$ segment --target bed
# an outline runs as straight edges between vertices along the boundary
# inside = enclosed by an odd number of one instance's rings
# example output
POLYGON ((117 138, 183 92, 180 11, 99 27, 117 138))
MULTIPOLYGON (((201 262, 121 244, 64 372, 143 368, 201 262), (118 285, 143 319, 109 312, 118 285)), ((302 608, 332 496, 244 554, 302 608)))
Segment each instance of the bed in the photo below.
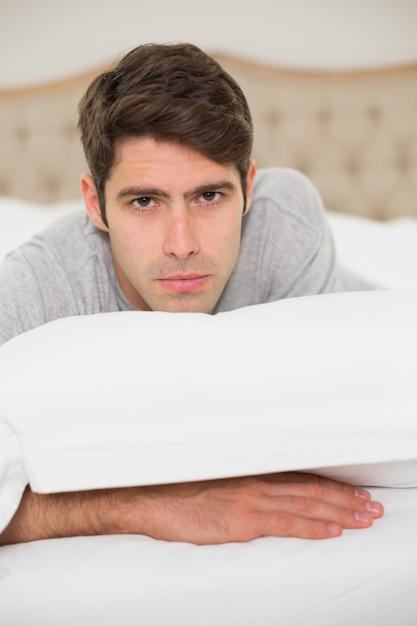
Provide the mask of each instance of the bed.
MULTIPOLYGON (((206 336, 207 372, 217 389, 196 423, 193 397, 173 424, 165 423, 166 397, 155 410, 153 380, 148 380, 149 419, 137 424, 127 402, 123 427, 115 428, 111 416, 120 390, 116 384, 103 406, 100 422, 72 422, 81 396, 85 408, 95 400, 84 386, 85 371, 55 367, 60 351, 70 356, 88 342, 100 342, 100 328, 109 331, 119 323, 113 314, 97 319, 65 319, 5 344, 0 350, 0 422, 3 457, 12 459, 0 472, 0 483, 6 485, 0 509, 16 496, 7 484, 30 485, 41 492, 178 481, 285 470, 310 471, 369 487, 374 498, 384 503, 386 514, 368 530, 346 531, 335 540, 317 541, 264 537, 250 542, 207 546, 167 542, 131 535, 54 539, 0 548, 0 617, 5 626, 155 624, 328 626, 370 624, 416 626, 417 617, 417 379, 417 65, 343 73, 299 72, 215 54, 240 82, 249 98, 255 122, 255 157, 259 166, 291 166, 308 174, 321 192, 334 235, 341 265, 361 275, 372 291, 294 299, 214 316, 179 318, 178 324, 187 324, 190 344, 206 336), (269 371, 278 371, 284 393, 277 393, 276 379, 264 375, 253 383, 253 373, 268 351, 265 347, 277 315, 281 321, 274 340, 281 346, 281 358, 270 363, 269 371), (248 371, 237 339, 242 328, 251 328, 244 350, 250 351, 253 368, 248 371), (216 341, 223 345, 225 357, 220 371, 213 373, 216 341), (228 371, 239 371, 239 385, 223 386, 228 371), (60 411, 59 425, 50 417, 60 411)), ((0 93, 0 258, 59 215, 82 208, 77 185, 85 166, 76 133, 76 105, 93 72, 57 84, 0 93)), ((172 316, 162 314, 158 321, 148 315, 140 345, 162 332, 172 334, 172 316)), ((126 312, 122 334, 108 349, 129 354, 132 316, 126 312)), ((103 358, 94 363, 97 379, 109 374, 103 358)), ((181 344, 185 368, 188 348, 181 344)))

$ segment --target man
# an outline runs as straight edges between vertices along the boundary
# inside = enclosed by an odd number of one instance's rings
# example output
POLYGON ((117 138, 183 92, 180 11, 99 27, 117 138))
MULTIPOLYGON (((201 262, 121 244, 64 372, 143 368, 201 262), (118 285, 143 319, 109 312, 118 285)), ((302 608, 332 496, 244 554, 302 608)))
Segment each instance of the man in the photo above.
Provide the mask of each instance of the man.
MULTIPOLYGON (((129 52, 114 69, 95 78, 79 105, 79 128, 90 172, 80 182, 88 215, 72 215, 57 223, 10 255, 0 269, 0 342, 4 342, 18 334, 60 317, 131 309, 213 313, 287 297, 328 292, 340 289, 332 242, 319 197, 310 183, 301 175, 288 170, 267 170, 257 174, 251 157, 252 125, 247 102, 239 86, 214 60, 192 45, 143 45, 129 52)), ((369 492, 314 476, 293 473, 141 488, 116 489, 68 494, 38 495, 27 488, 15 517, 0 537, 0 543, 14 543, 49 537, 117 533, 143 533, 160 539, 210 543, 247 540, 264 535, 322 538, 338 536, 344 528, 366 528, 384 512, 381 504, 371 501, 369 492)))

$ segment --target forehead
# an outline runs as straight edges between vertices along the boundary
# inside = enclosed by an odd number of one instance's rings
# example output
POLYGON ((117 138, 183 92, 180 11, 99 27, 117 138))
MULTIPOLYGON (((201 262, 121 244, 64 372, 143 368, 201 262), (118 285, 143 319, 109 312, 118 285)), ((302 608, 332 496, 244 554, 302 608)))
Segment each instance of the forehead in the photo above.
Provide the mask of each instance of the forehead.
POLYGON ((147 180, 155 182, 164 180, 186 184, 195 184, 204 183, 206 179, 212 180, 217 179, 229 180, 234 183, 238 183, 240 179, 238 171, 234 165, 218 163, 190 147, 177 143, 165 141, 158 141, 152 138, 142 137, 140 138, 129 138, 118 143, 115 154, 115 161, 108 180, 113 183, 122 182, 133 179, 133 182, 147 180))

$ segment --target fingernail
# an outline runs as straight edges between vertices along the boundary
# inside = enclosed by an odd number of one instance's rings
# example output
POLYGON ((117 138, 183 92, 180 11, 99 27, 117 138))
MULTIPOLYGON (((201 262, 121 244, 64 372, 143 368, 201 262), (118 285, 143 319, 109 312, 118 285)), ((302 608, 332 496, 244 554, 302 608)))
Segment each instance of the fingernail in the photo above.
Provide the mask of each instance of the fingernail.
POLYGON ((367 510, 372 513, 380 513, 382 510, 382 505, 377 502, 371 501, 366 504, 366 506, 367 510))
POLYGON ((372 520, 371 519, 369 514, 365 512, 355 512, 354 516, 356 521, 357 521, 360 523, 368 523, 372 520))
POLYGON ((365 490, 360 488, 356 488, 355 491, 355 496, 366 499, 370 499, 370 494, 369 492, 365 490))

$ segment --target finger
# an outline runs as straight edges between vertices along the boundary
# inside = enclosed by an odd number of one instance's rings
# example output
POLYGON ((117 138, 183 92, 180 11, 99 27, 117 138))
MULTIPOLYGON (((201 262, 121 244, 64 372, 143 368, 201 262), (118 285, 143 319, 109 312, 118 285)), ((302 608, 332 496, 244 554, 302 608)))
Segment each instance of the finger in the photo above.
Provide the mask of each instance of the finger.
MULTIPOLYGON (((284 482, 282 476, 276 481, 270 477, 265 480, 262 479, 258 482, 260 495, 275 498, 290 496, 303 498, 299 503, 305 503, 305 509, 309 510, 314 506, 314 502, 318 503, 321 502, 352 512, 365 513, 370 515, 374 518, 381 517, 384 511, 382 503, 371 500, 371 495, 367 492, 363 495, 362 490, 354 488, 342 489, 333 488, 333 481, 316 479, 320 477, 304 475, 304 480, 295 475, 286 475, 288 481, 284 482)), ((270 507, 275 508, 276 503, 270 502, 270 507)), ((362 519, 366 520, 365 515, 362 519)))
POLYGON ((354 529, 357 528, 365 528, 371 526, 376 516, 375 512, 363 506, 357 509, 340 506, 324 499, 318 499, 307 496, 289 496, 287 495, 273 498, 269 498, 263 502, 261 512, 268 512, 273 516, 279 513, 284 513, 307 520, 313 520, 337 524, 344 528, 354 529))
POLYGON ((262 520, 259 528, 262 529, 259 536, 290 537, 306 539, 327 539, 337 537, 341 535, 343 531, 343 527, 338 523, 321 520, 303 518, 293 514, 280 512, 274 515, 266 513, 261 513, 262 520))

